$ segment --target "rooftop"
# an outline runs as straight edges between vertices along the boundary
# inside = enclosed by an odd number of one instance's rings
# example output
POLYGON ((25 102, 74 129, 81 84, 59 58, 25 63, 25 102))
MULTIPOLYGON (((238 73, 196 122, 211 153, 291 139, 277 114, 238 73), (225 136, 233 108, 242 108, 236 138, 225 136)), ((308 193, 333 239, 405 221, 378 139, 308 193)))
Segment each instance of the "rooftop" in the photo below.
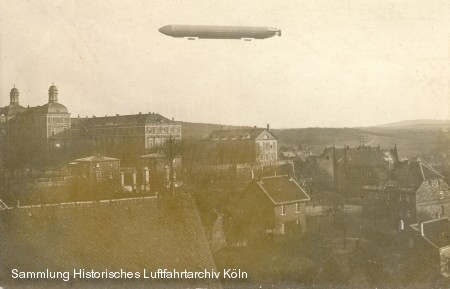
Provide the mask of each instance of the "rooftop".
MULTIPOLYGON (((450 220, 447 218, 437 219, 423 222, 424 238, 430 243, 434 246, 438 248, 444 248, 450 246, 450 220)), ((416 231, 420 233, 420 224, 414 224, 410 226, 416 231)))
POLYGON ((119 161, 120 159, 110 157, 102 156, 92 156, 88 157, 77 159, 71 162, 71 163, 82 162, 96 162, 113 161, 119 161))
MULTIPOLYGON (((37 206, 16 208, 8 210, 0 211, 0 216, 3 226, 4 247, 0 254, 2 262, 1 276, 10 276, 10 268, 18 268, 22 271, 42 271, 42 268, 47 268, 51 271, 71 271, 75 268, 93 269, 97 271, 110 271, 122 269, 133 272, 153 271, 161 268, 169 270, 188 271, 217 270, 205 235, 194 199, 189 194, 181 194, 174 198, 151 198, 112 200, 62 204, 41 207, 37 206)), ((151 287, 160 288, 220 288, 218 281, 209 279, 197 279, 188 284, 189 280, 181 282, 170 281, 163 286, 152 281, 151 287)), ((111 281, 113 288, 123 288, 123 284, 111 281)), ((132 288, 147 288, 149 283, 144 280, 147 285, 141 287, 133 284, 132 288)), ((95 282, 97 287, 112 288, 95 282)), ((62 283, 55 283, 55 288, 59 288, 62 283)))
POLYGON ((279 204, 297 202, 309 201, 310 197, 306 193, 302 187, 294 180, 285 175, 278 176, 264 177, 257 181, 258 186, 262 189, 271 200, 275 204, 279 204))
POLYGON ((111 116, 83 118, 71 118, 72 127, 79 127, 112 126, 118 126, 133 125, 144 126, 145 124, 160 123, 175 123, 164 116, 156 113, 149 113, 147 114, 143 114, 121 115, 111 116))
POLYGON ((245 128, 241 129, 218 130, 214 130, 207 138, 207 140, 213 141, 236 140, 254 140, 258 138, 264 131, 267 131, 272 137, 272 138, 276 139, 275 135, 268 130, 267 130, 263 128, 245 128))

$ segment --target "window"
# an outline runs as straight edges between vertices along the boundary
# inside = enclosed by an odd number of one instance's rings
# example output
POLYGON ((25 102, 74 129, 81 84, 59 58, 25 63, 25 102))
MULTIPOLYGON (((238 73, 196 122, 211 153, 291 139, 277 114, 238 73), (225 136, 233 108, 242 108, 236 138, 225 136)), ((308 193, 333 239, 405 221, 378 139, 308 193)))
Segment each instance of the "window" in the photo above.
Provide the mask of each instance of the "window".
POLYGON ((414 246, 414 242, 413 238, 409 238, 409 248, 413 248, 414 246))
POLYGON ((285 234, 286 233, 285 229, 285 225, 283 222, 281 225, 281 234, 285 234))
POLYGON ((439 197, 441 200, 445 198, 444 191, 440 191, 439 196, 439 197))
POLYGON ((283 204, 281 207, 281 215, 286 215, 285 207, 283 204))
POLYGON ((300 204, 298 203, 296 203, 296 213, 300 213, 300 204))
POLYGON ((399 193, 399 202, 403 201, 402 200, 402 195, 403 194, 399 193))
POLYGON ((409 196, 407 193, 405 196, 405 201, 408 202, 409 202, 409 196))

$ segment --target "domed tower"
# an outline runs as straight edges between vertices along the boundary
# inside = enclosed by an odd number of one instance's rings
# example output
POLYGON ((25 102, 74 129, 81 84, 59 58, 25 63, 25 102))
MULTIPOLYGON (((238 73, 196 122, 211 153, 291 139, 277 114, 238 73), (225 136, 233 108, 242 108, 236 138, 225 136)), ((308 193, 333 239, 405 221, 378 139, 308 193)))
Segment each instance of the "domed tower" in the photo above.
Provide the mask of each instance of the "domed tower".
POLYGON ((57 87, 53 84, 52 84, 49 89, 49 103, 57 103, 58 101, 58 91, 57 87))
POLYGON ((15 86, 11 89, 10 94, 10 103, 11 107, 13 105, 19 105, 19 92, 18 90, 15 86))

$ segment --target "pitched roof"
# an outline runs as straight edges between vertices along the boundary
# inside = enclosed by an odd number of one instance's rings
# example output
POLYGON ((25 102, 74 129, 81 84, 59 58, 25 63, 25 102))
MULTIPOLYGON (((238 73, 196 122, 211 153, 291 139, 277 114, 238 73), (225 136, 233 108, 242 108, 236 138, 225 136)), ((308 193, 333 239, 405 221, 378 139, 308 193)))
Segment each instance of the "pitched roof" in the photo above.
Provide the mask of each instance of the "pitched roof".
POLYGON ((419 160, 417 161, 413 161, 401 162, 398 168, 398 174, 396 178, 398 182, 398 186, 405 187, 418 186, 424 181, 441 179, 445 179, 442 175, 435 170, 429 166, 423 163, 419 160))
POLYGON ((167 123, 174 122, 159 114, 155 113, 150 113, 148 114, 119 115, 113 116, 98 117, 84 118, 72 118, 72 127, 91 127, 114 126, 126 126, 131 125, 144 126, 145 124, 156 123, 167 123))
POLYGON ((246 140, 254 140, 260 136, 265 130, 276 140, 276 136, 270 131, 262 128, 245 128, 243 129, 218 130, 214 130, 207 138, 207 140, 213 141, 246 140))
POLYGON ((378 147, 374 147, 362 146, 364 147, 348 148, 325 148, 323 152, 321 153, 320 158, 324 158, 328 153, 334 151, 335 157, 338 163, 346 163, 346 165, 350 167, 363 166, 376 166, 383 165, 389 163, 395 163, 399 162, 396 148, 392 149, 381 149, 378 147))
POLYGON ((285 175, 280 176, 263 177, 257 182, 258 185, 274 204, 279 204, 295 202, 301 202, 310 200, 310 197, 306 193, 302 187, 294 180, 285 175))
POLYGON ((112 161, 119 161, 120 159, 110 157, 102 156, 91 156, 89 157, 88 157, 77 159, 73 161, 72 162, 72 163, 77 162, 95 162, 112 161))
MULTIPOLYGON (((10 276, 12 268, 19 268, 23 271, 41 271, 47 268, 51 271, 71 271, 75 268, 93 269, 97 271, 116 271, 122 268, 126 271, 143 273, 144 268, 149 272, 161 268, 170 271, 190 271, 217 270, 205 235, 194 199, 189 194, 181 194, 174 198, 152 198, 112 200, 74 204, 75 203, 37 208, 17 208, 0 212, 0 216, 4 222, 3 237, 10 241, 4 243, 0 255, 2 261, 1 276, 10 276)), ((198 288, 220 288, 220 284, 217 280, 209 279, 186 280, 172 280, 160 285, 157 280, 146 280, 141 278, 141 282, 131 282, 133 288, 198 288)), ((130 280, 125 283, 114 280, 104 288, 123 288, 130 280)), ((74 282, 74 288, 91 288, 74 282)), ((59 288, 62 283, 56 282, 52 288, 59 288)))
MULTIPOLYGON (((443 218, 439 219, 436 219, 424 222, 423 221, 424 239, 425 239, 434 246, 438 248, 442 248, 450 246, 450 220, 447 218, 443 218)), ((414 224, 410 226, 416 231, 420 233, 420 224, 414 224)))

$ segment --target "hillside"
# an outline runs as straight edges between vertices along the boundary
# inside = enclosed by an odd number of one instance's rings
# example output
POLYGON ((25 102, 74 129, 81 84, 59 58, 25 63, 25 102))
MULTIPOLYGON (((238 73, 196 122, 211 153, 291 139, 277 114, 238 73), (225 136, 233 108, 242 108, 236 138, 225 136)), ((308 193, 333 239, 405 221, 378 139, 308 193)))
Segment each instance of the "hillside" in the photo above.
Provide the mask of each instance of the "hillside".
POLYGON ((399 129, 416 129, 427 130, 444 129, 448 129, 450 126, 450 120, 439 120, 424 119, 420 120, 408 120, 379 125, 375 126, 376 127, 371 127, 372 129, 381 128, 386 129, 390 128, 399 129))
MULTIPOLYGON (((337 147, 349 146, 353 147, 361 145, 360 139, 367 140, 362 144, 373 146, 379 145, 383 148, 390 148, 397 145, 398 150, 401 157, 410 157, 421 156, 425 158, 429 158, 446 150, 450 139, 449 134, 445 132, 446 122, 450 129, 450 121, 437 121, 419 120, 417 121, 408 121, 390 124, 385 127, 383 126, 360 128, 304 128, 274 129, 272 130, 278 138, 279 144, 292 145, 302 145, 307 146, 313 153, 319 153, 326 147, 334 144, 337 147)), ((234 126, 226 126, 214 124, 190 123, 183 123, 183 137, 185 140, 194 139, 203 139, 215 129, 220 129, 227 127, 231 129, 240 127, 234 126)))

